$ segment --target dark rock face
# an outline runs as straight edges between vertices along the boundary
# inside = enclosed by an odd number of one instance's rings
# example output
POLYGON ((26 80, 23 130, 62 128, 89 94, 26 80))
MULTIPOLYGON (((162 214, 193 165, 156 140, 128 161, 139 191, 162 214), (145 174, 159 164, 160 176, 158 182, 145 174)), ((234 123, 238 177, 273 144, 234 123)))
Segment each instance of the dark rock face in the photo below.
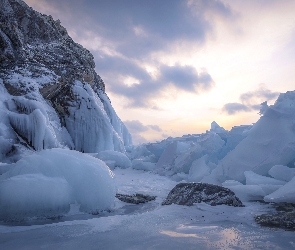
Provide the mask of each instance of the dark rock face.
POLYGON ((156 196, 152 196, 140 194, 136 193, 138 194, 132 195, 116 194, 116 198, 117 198, 122 201, 128 203, 136 204, 145 203, 156 199, 156 196))
POLYGON ((273 204, 272 204, 278 212, 279 213, 266 214, 260 215, 255 217, 255 221, 262 226, 277 228, 279 228, 287 230, 295 231, 295 204, 287 203, 275 203, 273 204))
POLYGON ((95 88, 105 91, 105 87, 103 81, 96 73, 94 69, 95 65, 93 56, 89 51, 73 41, 67 32, 65 28, 61 25, 59 20, 55 20, 50 16, 41 14, 35 11, 20 0, 1 0, 0 7, 0 47, 1 51, 0 58, 0 65, 1 73, 8 90, 15 95, 20 95, 31 90, 21 86, 11 86, 8 80, 11 73, 15 72, 30 71, 32 74, 32 78, 37 77, 49 70, 56 74, 56 82, 44 86, 40 91, 44 98, 49 99, 55 103, 65 101, 71 98, 69 91, 69 86, 75 80, 86 81, 95 88), (18 93, 11 88, 19 89, 18 93))
POLYGON ((204 183, 179 183, 172 189, 165 200, 161 205, 171 205, 172 203, 180 205, 184 205, 191 206, 196 203, 204 202, 212 206, 225 204, 226 205, 238 207, 243 207, 242 202, 235 195, 232 191, 226 188, 220 186, 204 183))

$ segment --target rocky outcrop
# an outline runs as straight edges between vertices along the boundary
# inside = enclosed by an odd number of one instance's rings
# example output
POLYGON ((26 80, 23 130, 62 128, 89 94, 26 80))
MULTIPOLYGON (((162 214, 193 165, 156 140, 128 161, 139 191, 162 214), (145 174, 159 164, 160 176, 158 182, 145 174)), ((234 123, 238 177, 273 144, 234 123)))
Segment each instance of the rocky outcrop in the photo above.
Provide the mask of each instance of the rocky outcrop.
MULTIPOLYGON (((38 13, 21 0, 0 0, 0 72, 1 102, 0 108, 6 108, 5 112, 10 122, 5 122, 6 127, 11 126, 13 131, 9 134, 15 133, 14 138, 5 134, 6 139, 13 140, 13 144, 23 144, 36 150, 53 147, 66 146, 84 152, 98 152, 102 150, 115 150, 123 152, 125 146, 131 144, 131 137, 128 131, 116 114, 105 92, 105 85, 100 76, 96 73, 93 55, 89 51, 73 41, 59 21, 49 16, 38 13), (46 124, 51 134, 41 140, 37 146, 32 138, 33 131, 27 131, 31 117, 38 120, 37 124, 46 124), (42 116, 38 115, 43 121, 39 120, 36 115, 32 114, 36 109, 41 109, 42 116), (32 101, 40 103, 32 108, 32 101), (17 96, 23 97, 21 101, 17 96), (24 115, 31 116, 27 119, 24 115)), ((1 130, 0 136, 5 133, 1 130)))
POLYGON ((272 204, 278 212, 276 213, 263 214, 255 217, 255 221, 262 226, 275 228, 279 228, 292 231, 295 231, 295 204, 287 203, 274 203, 272 204))
POLYGON ((232 191, 226 188, 220 186, 204 183, 179 183, 172 189, 165 200, 161 205, 168 205, 175 204, 182 205, 191 206, 196 203, 204 202, 212 206, 220 205, 224 204, 229 206, 242 207, 243 205, 241 201, 235 195, 232 191))
POLYGON ((152 196, 135 193, 137 194, 133 195, 117 194, 116 193, 116 198, 117 198, 122 201, 128 203, 136 204, 145 203, 156 199, 156 196, 152 196))

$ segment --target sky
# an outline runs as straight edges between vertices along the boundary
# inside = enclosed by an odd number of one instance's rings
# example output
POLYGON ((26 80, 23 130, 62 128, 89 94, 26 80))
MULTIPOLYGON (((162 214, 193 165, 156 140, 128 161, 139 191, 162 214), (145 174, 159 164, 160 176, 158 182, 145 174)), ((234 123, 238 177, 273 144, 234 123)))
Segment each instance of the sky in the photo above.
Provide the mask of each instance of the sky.
POLYGON ((259 119, 260 104, 265 101, 272 105, 279 94, 287 91, 294 90, 295 70, 295 0, 133 0, 24 0, 27 4, 43 14, 52 15, 54 19, 59 19, 74 41, 89 49, 94 56, 96 71, 104 80, 107 92, 117 113, 131 133, 135 144, 162 140, 170 136, 174 137, 190 134, 202 133, 209 129, 213 120, 226 129, 237 125, 252 124, 259 119))

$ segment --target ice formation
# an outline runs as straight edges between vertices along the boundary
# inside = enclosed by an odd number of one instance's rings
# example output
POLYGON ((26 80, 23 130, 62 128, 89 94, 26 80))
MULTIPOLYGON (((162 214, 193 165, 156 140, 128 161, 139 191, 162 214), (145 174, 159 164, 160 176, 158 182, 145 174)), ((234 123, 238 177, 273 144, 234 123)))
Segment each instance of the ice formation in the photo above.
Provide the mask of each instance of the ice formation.
POLYGON ((105 150, 107 151, 102 151, 96 154, 91 154, 92 156, 97 158, 105 162, 110 169, 114 169, 115 167, 124 168, 122 169, 128 168, 132 166, 132 164, 130 160, 125 154, 115 151, 109 150, 105 150))
POLYGON ((274 178, 278 180, 287 181, 287 182, 291 180, 295 175, 295 168, 290 168, 286 166, 282 165, 275 165, 270 169, 268 173, 274 178))
POLYGON ((293 177, 289 182, 274 192, 264 197, 264 201, 269 202, 283 202, 294 203, 295 205, 295 177, 293 177))
POLYGON ((93 55, 86 49, 72 40, 64 27, 62 27, 59 20, 55 21, 51 16, 42 15, 28 6, 22 1, 5 0, 0 9, 0 39, 3 43, 1 58, 0 87, 0 162, 13 163, 30 151, 54 148, 68 148, 89 153, 96 153, 106 150, 113 150, 125 153, 125 147, 132 144, 131 136, 127 129, 114 110, 106 93, 104 82, 95 71, 95 65, 93 55))
MULTIPOLYGON (((152 171, 161 175, 169 176, 174 180, 178 181, 203 182, 222 185, 231 189, 244 201, 262 200, 265 199, 269 201, 271 196, 273 201, 280 200, 277 195, 285 193, 284 187, 290 187, 295 184, 289 181, 295 176, 295 132, 294 128, 295 112, 295 91, 291 91, 280 95, 274 105, 263 105, 263 112, 259 120, 253 125, 235 126, 229 132, 219 126, 216 122, 212 122, 210 130, 203 134, 187 135, 175 138, 170 137, 160 142, 144 144, 129 150, 128 153, 132 161, 133 168, 152 171)), ((280 196, 282 201, 292 200, 290 195, 286 194, 287 199, 280 196)))
POLYGON ((59 149, 50 149, 38 152, 23 158, 10 166, 9 170, 0 176, 0 219, 20 220, 29 217, 46 217, 62 215, 69 211, 70 203, 76 203, 80 205, 80 212, 96 213, 102 210, 110 209, 114 203, 116 189, 113 180, 112 173, 105 163, 100 160, 88 155, 73 150, 59 149))
POLYGON ((295 91, 291 91, 280 95, 274 105, 269 106, 262 116, 252 128, 249 132, 247 137, 240 142, 236 147, 223 158, 216 170, 214 170, 215 177, 221 182, 227 179, 234 179, 240 181, 245 181, 244 172, 250 170, 251 170, 258 174, 264 175, 268 175, 268 171, 275 165, 293 165, 295 157, 295 133, 294 129, 295 109, 295 91))

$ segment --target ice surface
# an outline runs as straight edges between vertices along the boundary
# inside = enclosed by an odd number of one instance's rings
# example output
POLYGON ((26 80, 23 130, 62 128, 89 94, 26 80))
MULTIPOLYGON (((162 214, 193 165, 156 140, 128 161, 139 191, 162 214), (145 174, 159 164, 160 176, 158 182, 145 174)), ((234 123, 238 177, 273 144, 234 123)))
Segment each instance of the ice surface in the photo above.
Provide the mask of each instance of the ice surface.
POLYGON ((291 180, 295 175, 295 168, 290 168, 286 166, 282 165, 275 165, 270 169, 268 173, 274 178, 278 180, 287 181, 287 182, 291 180))
POLYGON ((255 202, 245 202, 245 207, 239 208, 224 206, 217 206, 213 207, 204 203, 196 204, 190 207, 176 205, 166 206, 159 205, 176 183, 169 178, 142 171, 138 171, 131 168, 125 169, 115 168, 115 180, 118 187, 118 192, 128 194, 140 193, 158 196, 156 200, 142 205, 127 205, 116 199, 117 210, 102 216, 88 217, 63 217, 67 221, 61 220, 48 221, 53 224, 22 226, 0 225, 0 241, 1 249, 13 250, 18 249, 69 249, 73 250, 80 249, 167 249, 171 250, 186 249, 294 249, 294 232, 262 228, 254 222, 253 216, 273 211, 269 205, 255 202))
POLYGON ((283 202, 294 203, 295 205, 295 177, 293 177, 289 182, 274 192, 264 197, 264 201, 269 202, 283 202))
POLYGON ((267 185, 282 185, 287 184, 285 183, 287 182, 283 181, 268 177, 257 174, 252 171, 245 171, 244 176, 245 174, 246 181, 246 185, 258 185, 262 184, 267 185))
POLYGON ((132 164, 128 157, 124 154, 116 151, 106 150, 108 151, 102 151, 96 154, 93 154, 91 155, 103 161, 107 164, 110 169, 114 169, 116 167, 124 168, 128 168, 132 166, 132 164))
POLYGON ((80 204, 80 211, 94 213, 110 208, 113 204, 116 192, 111 170, 100 160, 76 151, 63 149, 51 149, 49 150, 44 150, 23 158, 15 164, 12 164, 10 170, 0 176, 1 186, 1 192, 0 200, 5 201, 0 203, 0 209, 2 216, 17 217, 27 217, 27 211, 32 211, 28 214, 46 214, 48 203, 50 206, 51 214, 60 215, 60 204, 69 203, 68 194, 70 194, 70 202, 80 204), (55 201, 55 192, 60 188, 63 196, 56 195, 57 200, 55 201), (15 186, 13 195, 10 195, 10 187, 15 186), (28 187, 28 192, 24 191, 21 186, 28 187), (35 190, 31 199, 31 189, 35 190), (49 199, 42 198, 38 203, 38 199, 43 196, 49 199), (32 199, 33 203, 27 203, 32 199), (50 187, 55 183, 54 188, 50 187), (61 197, 65 197, 64 202, 61 197), (39 203, 37 206, 32 205, 39 203))

